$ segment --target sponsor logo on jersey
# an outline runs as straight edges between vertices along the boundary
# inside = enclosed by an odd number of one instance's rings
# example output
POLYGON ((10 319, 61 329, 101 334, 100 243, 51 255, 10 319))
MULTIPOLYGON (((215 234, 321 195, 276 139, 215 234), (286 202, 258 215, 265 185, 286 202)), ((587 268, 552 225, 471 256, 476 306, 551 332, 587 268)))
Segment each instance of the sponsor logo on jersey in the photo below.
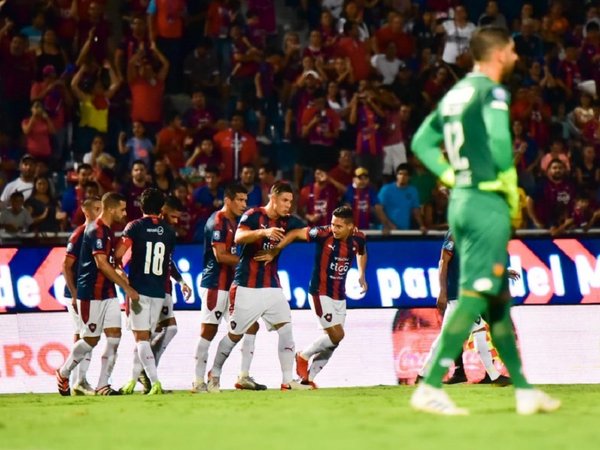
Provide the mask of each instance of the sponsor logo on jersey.
POLYGON ((489 290, 493 287, 493 283, 491 279, 487 278, 480 278, 473 283, 473 286, 476 291, 481 292, 489 290))
POLYGON ((161 226, 159 226, 155 228, 148 228, 145 230, 149 233, 155 233, 160 236, 162 236, 164 233, 164 228, 161 226))
POLYGON ((317 228, 313 228, 309 230, 309 236, 312 238, 316 238, 318 235, 318 230, 317 228))

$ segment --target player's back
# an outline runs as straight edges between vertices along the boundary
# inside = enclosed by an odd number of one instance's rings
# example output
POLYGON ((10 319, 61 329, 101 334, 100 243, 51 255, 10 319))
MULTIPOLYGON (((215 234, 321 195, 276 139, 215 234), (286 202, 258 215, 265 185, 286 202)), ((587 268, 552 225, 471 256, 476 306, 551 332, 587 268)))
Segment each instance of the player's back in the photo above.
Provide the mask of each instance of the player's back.
POLYGON ((509 93, 500 85, 495 83, 485 75, 478 73, 471 73, 457 83, 443 98, 440 102, 437 109, 441 122, 441 126, 448 158, 456 174, 456 188, 476 188, 480 182, 496 180, 498 171, 495 165, 490 148, 490 142, 484 118, 484 108, 491 108, 505 110, 508 115, 509 93))
POLYGON ((101 254, 105 255, 110 264, 114 264, 114 235, 110 228, 99 218, 87 225, 84 231, 79 258, 79 264, 77 282, 77 292, 79 300, 102 300, 116 297, 116 292, 114 283, 107 278, 97 267, 95 259, 95 255, 101 254))
POLYGON ((167 280, 170 274, 170 266, 172 253, 176 242, 176 233, 164 220, 156 216, 146 216, 128 223, 123 233, 123 238, 131 241, 131 259, 129 265, 129 282, 132 287, 141 294, 149 297, 160 298, 164 297, 166 292, 167 280))
MULTIPOLYGON (((74 261, 71 267, 71 271, 76 285, 79 269, 79 259, 83 242, 83 238, 86 227, 86 225, 82 224, 75 229, 69 237, 66 252, 66 258, 72 258, 74 261)), ((65 285, 64 292, 64 298, 72 298, 71 292, 67 285, 65 285)))
POLYGON ((233 266, 226 265, 218 262, 213 250, 213 246, 224 245, 226 253, 237 254, 237 247, 234 241, 235 232, 237 227, 236 221, 230 219, 226 216, 225 212, 220 210, 213 213, 207 221, 204 230, 204 245, 203 268, 201 283, 201 287, 212 289, 228 290, 231 284, 233 277, 233 266))

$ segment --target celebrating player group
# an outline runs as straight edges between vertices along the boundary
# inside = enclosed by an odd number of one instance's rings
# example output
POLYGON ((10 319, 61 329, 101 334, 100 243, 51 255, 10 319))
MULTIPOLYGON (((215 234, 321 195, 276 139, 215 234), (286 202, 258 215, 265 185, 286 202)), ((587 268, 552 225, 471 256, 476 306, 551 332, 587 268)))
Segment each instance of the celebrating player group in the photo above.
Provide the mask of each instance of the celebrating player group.
MULTIPOLYGON (((500 85, 503 76, 511 71, 517 58, 512 38, 504 28, 486 27, 476 30, 469 45, 475 62, 474 70, 450 90, 416 133, 412 143, 414 154, 452 190, 449 211, 450 230, 441 255, 439 307, 448 306, 441 333, 430 353, 410 402, 414 410, 441 415, 466 415, 467 410, 457 407, 441 388, 442 381, 472 330, 476 333, 489 384, 515 384, 517 413, 525 415, 558 410, 561 402, 532 387, 523 375, 511 317, 508 278, 517 276, 507 271, 507 247, 511 232, 511 217, 518 212, 519 203, 509 124, 509 93, 500 85), (487 350, 480 320, 488 322, 492 339, 510 375, 510 380, 496 372, 487 350)), ((279 181, 272 186, 267 205, 246 211, 247 192, 236 184, 226 190, 223 208, 212 215, 205 228, 204 268, 201 284, 202 317, 201 330, 195 353, 196 366, 192 392, 219 392, 223 365, 238 342, 242 340, 242 364, 235 387, 239 389, 262 390, 267 388, 249 376, 259 319, 278 334, 278 353, 281 369, 281 391, 316 389, 315 378, 329 361, 345 335, 345 282, 349 267, 356 258, 361 289, 367 291, 365 276, 367 261, 365 236, 354 227, 352 209, 343 206, 335 210, 330 225, 311 228, 291 213, 294 197, 291 185, 279 181), (325 332, 306 348, 296 352, 291 312, 278 278, 277 263, 281 250, 297 239, 316 243, 317 249, 309 291, 311 309, 325 332), (222 320, 227 321, 228 333, 219 341, 214 359, 207 373, 209 348, 222 320)), ((148 394, 163 393, 157 370, 158 360, 177 331, 170 295, 172 278, 179 282, 185 296, 191 294, 172 262, 178 206, 154 189, 147 189, 141 196, 142 219, 128 223, 121 238, 116 242, 110 226, 125 219, 125 199, 117 194, 105 194, 99 207, 99 199, 87 199, 82 208, 88 222, 73 233, 68 245, 64 271, 75 333, 75 345, 65 364, 55 372, 60 394, 130 395, 139 380, 148 394), (136 341, 131 381, 117 391, 109 383, 121 335, 121 312, 114 285, 121 286, 127 297, 127 321, 136 341), (103 332, 107 337, 97 386, 93 390, 85 377, 92 351, 103 332), (128 275, 121 268, 127 248, 132 248, 128 275), (76 370, 72 389, 69 377, 76 370)))

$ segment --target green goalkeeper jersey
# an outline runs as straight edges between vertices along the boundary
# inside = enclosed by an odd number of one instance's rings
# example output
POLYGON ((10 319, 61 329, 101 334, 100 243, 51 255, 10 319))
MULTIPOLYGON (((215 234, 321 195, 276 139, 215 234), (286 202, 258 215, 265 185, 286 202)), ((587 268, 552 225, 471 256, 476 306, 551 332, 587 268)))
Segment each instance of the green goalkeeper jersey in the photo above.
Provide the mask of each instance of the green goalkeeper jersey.
POLYGON ((481 73, 471 73, 452 88, 439 103, 437 109, 429 115, 414 137, 412 146, 413 150, 426 166, 440 177, 450 166, 455 172, 455 188, 473 188, 496 191, 505 191, 497 182, 499 174, 513 168, 513 152, 509 124, 509 94, 506 89, 481 73), (445 147, 448 159, 443 158, 440 149, 442 142, 445 147))

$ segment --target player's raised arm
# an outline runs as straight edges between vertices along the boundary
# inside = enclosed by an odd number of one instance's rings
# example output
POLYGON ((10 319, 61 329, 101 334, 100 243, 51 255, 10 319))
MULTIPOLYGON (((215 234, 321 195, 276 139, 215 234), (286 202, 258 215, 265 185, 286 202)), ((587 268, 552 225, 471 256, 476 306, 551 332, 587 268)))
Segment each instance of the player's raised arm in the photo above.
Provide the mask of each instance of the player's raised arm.
POLYGON ((444 156, 441 150, 441 145, 443 141, 443 133, 441 127, 441 120, 436 109, 425 120, 419 128, 412 141, 412 149, 415 154, 429 170, 436 174, 441 181, 449 187, 453 187, 455 182, 455 176, 452 168, 444 156))

